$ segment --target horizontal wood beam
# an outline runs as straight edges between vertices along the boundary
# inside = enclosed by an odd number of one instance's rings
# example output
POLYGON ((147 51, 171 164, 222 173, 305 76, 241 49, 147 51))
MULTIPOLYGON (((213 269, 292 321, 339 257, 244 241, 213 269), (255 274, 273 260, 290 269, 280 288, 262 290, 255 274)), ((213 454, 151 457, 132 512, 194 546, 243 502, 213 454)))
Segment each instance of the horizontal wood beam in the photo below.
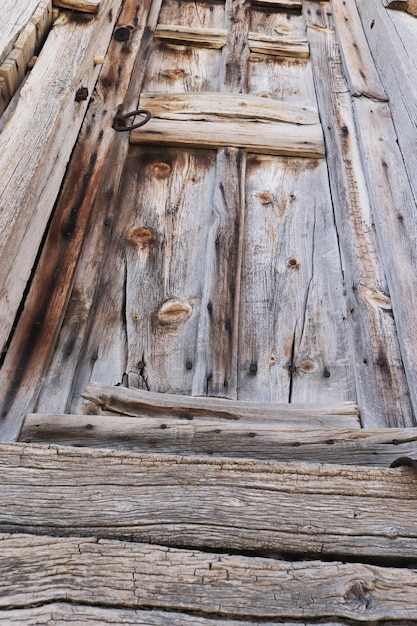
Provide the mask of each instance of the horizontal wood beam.
POLYGON ((282 123, 268 124, 246 121, 234 122, 228 121, 227 123, 217 122, 192 121, 182 122, 153 118, 144 126, 132 131, 130 139, 133 144, 149 145, 150 144, 202 149, 218 149, 222 147, 229 147, 242 148, 249 152, 272 155, 322 158, 325 154, 323 137, 320 126, 298 126, 282 123))
POLYGON ((360 428, 359 418, 357 405, 351 401, 332 405, 305 405, 261 403, 237 401, 211 397, 194 397, 144 391, 137 389, 130 389, 97 383, 90 383, 83 392, 82 396, 100 408, 133 417, 139 417, 160 416, 165 418, 176 417, 191 418, 195 417, 216 418, 235 420, 247 419, 267 421, 276 420, 282 425, 297 426, 307 428, 360 428))
MULTIPOLYGON (((266 620, 301 620, 304 625, 310 620, 321 619, 336 620, 347 619, 360 623, 391 620, 409 624, 417 619, 416 570, 402 568, 398 569, 353 563, 310 561, 291 562, 264 558, 212 553, 106 540, 34 536, 16 534, 1 536, 1 564, 8 574, 0 579, 0 618, 14 608, 29 611, 34 605, 44 605, 36 611, 61 610, 52 604, 65 598, 75 610, 71 618, 97 610, 97 616, 103 616, 105 606, 117 606, 118 611, 146 608, 149 612, 145 623, 140 612, 136 624, 189 624, 207 626, 206 618, 211 618, 209 623, 223 626, 223 619, 266 620), (169 614, 154 614, 152 610, 178 613, 172 622, 169 614), (189 613, 189 618, 179 623, 180 614, 189 613)), ((226 623, 235 626, 236 621, 226 623)), ((239 621, 242 626, 248 623, 239 621)))
POLYGON ((275 421, 267 422, 244 420, 237 421, 197 418, 192 420, 157 417, 137 419, 133 417, 70 415, 46 415, 32 414, 25 417, 19 440, 24 442, 119 449, 137 453, 162 453, 188 455, 211 455, 227 457, 264 459, 291 462, 299 461, 388 467, 393 460, 401 456, 417 457, 417 429, 347 430, 343 429, 323 430, 288 428, 275 421))
POLYGON ((312 107, 292 106, 271 98, 266 98, 245 94, 216 92, 204 93, 182 93, 172 94, 150 93, 145 92, 140 95, 140 106, 150 111, 153 117, 166 120, 189 121, 215 121, 221 119, 229 121, 232 119, 265 122, 285 122, 300 125, 318 125, 320 122, 317 109, 312 107))
POLYGON ((115 451, 15 443, 0 445, 0 499, 2 506, 0 532, 32 532, 40 534, 96 536, 156 543, 178 547, 191 546, 199 548, 293 554, 311 556, 324 555, 338 558, 415 560, 417 556, 417 530, 415 520, 417 501, 417 473, 411 468, 387 469, 314 464, 166 455, 139 455, 115 451))

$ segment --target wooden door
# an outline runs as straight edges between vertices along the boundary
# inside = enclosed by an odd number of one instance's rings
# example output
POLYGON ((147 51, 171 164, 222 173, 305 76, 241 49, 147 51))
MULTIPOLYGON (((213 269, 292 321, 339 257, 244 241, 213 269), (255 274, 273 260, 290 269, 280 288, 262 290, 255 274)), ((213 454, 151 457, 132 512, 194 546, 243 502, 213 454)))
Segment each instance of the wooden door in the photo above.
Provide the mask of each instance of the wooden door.
MULTIPOLYGON (((399 195, 370 162, 370 151, 382 150, 370 131, 373 123, 381 140, 391 144, 392 126, 384 90, 371 56, 356 8, 347 18, 342 1, 319 3, 309 0, 229 0, 225 2, 155 1, 138 6, 126 1, 116 24, 128 40, 113 39, 88 110, 81 135, 66 174, 51 223, 7 347, 1 378, 5 392, 2 412, 16 425, 26 412, 77 413, 94 410, 80 395, 90 381, 188 396, 209 396, 264 403, 327 404, 358 401, 363 422, 367 427, 414 425, 412 349, 415 323, 404 304, 410 289, 395 279, 402 257, 386 245, 385 224, 401 239, 388 207, 399 195), (125 114, 138 105, 152 112, 149 123, 129 133, 116 133, 110 126, 119 106, 125 114), (399 315, 393 318, 393 293, 399 315)), ((400 154, 392 150, 388 160, 401 181, 401 194, 411 196, 400 154)), ((408 209, 416 206, 406 197, 408 209)))

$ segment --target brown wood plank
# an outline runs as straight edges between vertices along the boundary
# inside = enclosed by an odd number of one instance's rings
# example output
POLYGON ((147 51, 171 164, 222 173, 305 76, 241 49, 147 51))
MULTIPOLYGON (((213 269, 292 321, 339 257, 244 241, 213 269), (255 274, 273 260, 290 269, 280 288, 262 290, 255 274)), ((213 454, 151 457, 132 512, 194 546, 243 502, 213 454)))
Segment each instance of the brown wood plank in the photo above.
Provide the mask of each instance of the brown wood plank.
POLYGON ((283 422, 287 420, 294 425, 298 422, 299 426, 324 427, 360 428, 360 423, 356 405, 350 401, 326 406, 314 405, 278 404, 235 401, 218 398, 196 398, 164 393, 157 393, 135 389, 129 389, 94 383, 90 383, 83 393, 83 397, 91 401, 98 407, 126 415, 135 416, 144 416, 159 415, 165 417, 173 416, 190 418, 195 416, 220 418, 236 420, 243 419, 249 419, 278 420, 283 422))
POLYGON ((53 5, 58 7, 90 13, 97 13, 100 9, 103 3, 103 0, 53 0, 53 5))
POLYGON ((2 505, 0 528, 3 532, 32 532, 47 534, 97 536, 181 546, 227 550, 249 550, 258 552, 364 558, 370 559, 415 560, 417 556, 417 534, 415 522, 417 474, 413 468, 388 469, 339 465, 329 465, 166 455, 137 455, 124 452, 15 443, 1 445, 0 468, 0 494, 2 505))
MULTIPOLYGON (((205 617, 214 619, 213 624, 224 624, 220 620, 229 618, 276 623, 290 623, 293 618, 305 624, 317 618, 335 621, 347 619, 362 623, 381 619, 399 621, 409 624, 417 618, 417 604, 415 594, 417 575, 414 570, 388 568, 351 563, 310 561, 292 562, 223 554, 209 554, 193 550, 178 550, 159 546, 92 539, 45 537, 25 535, 2 535, 1 563, 11 575, 2 578, 0 607, 9 611, 13 608, 27 609, 36 602, 52 608, 51 603, 62 601, 63 595, 71 605, 83 605, 82 612, 89 606, 117 605, 118 610, 147 608, 159 611, 188 612, 193 618, 192 624, 206 624, 205 617)), ((173 623, 167 619, 162 622, 152 621, 152 612, 148 624, 173 623)))
POLYGON ((368 428, 389 426, 414 426, 414 420, 410 404, 408 388, 404 373, 395 324, 391 313, 387 282, 379 253, 378 242, 373 225, 372 211, 352 107, 352 102, 346 81, 334 31, 329 22, 330 7, 311 2, 306 2, 306 13, 309 24, 314 21, 308 32, 320 111, 322 119, 329 165, 329 174, 334 212, 345 282, 347 305, 347 331, 353 355, 352 366, 355 376, 358 401, 364 426, 368 428), (315 28, 320 17, 321 28, 315 28))
POLYGON ((81 268, 83 291, 76 286, 70 301, 70 310, 73 314, 69 328, 65 325, 45 386, 45 390, 38 400, 38 407, 46 406, 46 410, 65 411, 73 384, 74 370, 78 367, 77 352, 81 349, 83 336, 82 329, 88 318, 94 283, 100 267, 99 261, 112 221, 114 198, 120 182, 121 172, 128 147, 128 136, 114 133, 111 126, 118 104, 127 98, 126 106, 131 110, 137 103, 137 83, 140 79, 147 48, 148 33, 154 28, 157 17, 150 13, 151 2, 143 3, 138 13, 135 1, 125 2, 118 24, 133 23, 138 24, 132 35, 130 55, 123 51, 123 44, 113 39, 83 125, 80 139, 74 151, 50 228, 26 302, 2 369, 1 378, 4 391, 1 411, 4 417, 0 438, 13 439, 18 431, 24 414, 33 409, 48 367, 69 299, 84 240, 90 228, 94 236, 93 257, 88 258, 88 265, 81 268), (139 78, 137 82, 138 67, 133 71, 139 48, 139 78), (122 71, 118 73, 118 61, 123 58, 122 71), (132 72, 134 85, 129 88, 132 72), (96 122, 99 115, 101 123, 96 122))
POLYGON ((355 430, 337 429, 315 430, 311 428, 307 430, 277 421, 223 420, 214 418, 168 419, 163 417, 141 418, 114 416, 47 415, 33 414, 25 417, 19 440, 24 442, 119 449, 137 453, 148 453, 152 452, 187 455, 211 455, 227 457, 273 460, 284 462, 305 462, 388 467, 394 460, 402 456, 417 457, 417 434, 415 429, 401 429, 355 430))

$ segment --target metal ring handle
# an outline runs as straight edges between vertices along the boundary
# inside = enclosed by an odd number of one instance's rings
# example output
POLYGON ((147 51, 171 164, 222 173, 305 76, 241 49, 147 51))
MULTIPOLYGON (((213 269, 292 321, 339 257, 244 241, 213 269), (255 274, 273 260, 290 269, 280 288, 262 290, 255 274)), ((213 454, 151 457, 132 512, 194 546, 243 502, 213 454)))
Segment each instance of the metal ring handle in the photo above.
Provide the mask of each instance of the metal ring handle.
POLYGON ((151 114, 149 110, 143 109, 138 109, 131 112, 124 114, 119 113, 115 116, 112 127, 115 131, 122 132, 130 131, 140 127, 147 123, 151 118, 151 114), (125 122, 128 118, 137 116, 138 115, 144 115, 145 117, 139 122, 135 124, 128 126, 125 122))

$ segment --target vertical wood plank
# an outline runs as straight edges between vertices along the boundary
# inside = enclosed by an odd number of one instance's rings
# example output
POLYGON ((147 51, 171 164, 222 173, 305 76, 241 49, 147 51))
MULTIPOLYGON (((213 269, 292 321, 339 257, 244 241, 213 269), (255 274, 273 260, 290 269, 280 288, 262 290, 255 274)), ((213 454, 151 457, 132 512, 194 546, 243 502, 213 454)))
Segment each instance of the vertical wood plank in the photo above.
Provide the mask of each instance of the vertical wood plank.
POLYGON ((349 342, 353 356, 352 362, 362 420, 365 427, 404 426, 413 424, 412 412, 390 303, 384 269, 381 264, 378 242, 373 224, 372 210, 361 158, 352 106, 352 101, 343 71, 342 62, 328 5, 319 6, 314 2, 306 2, 305 8, 309 26, 308 33, 319 107, 325 137, 329 175, 346 291, 349 342), (316 29, 318 20, 321 27, 316 29))

